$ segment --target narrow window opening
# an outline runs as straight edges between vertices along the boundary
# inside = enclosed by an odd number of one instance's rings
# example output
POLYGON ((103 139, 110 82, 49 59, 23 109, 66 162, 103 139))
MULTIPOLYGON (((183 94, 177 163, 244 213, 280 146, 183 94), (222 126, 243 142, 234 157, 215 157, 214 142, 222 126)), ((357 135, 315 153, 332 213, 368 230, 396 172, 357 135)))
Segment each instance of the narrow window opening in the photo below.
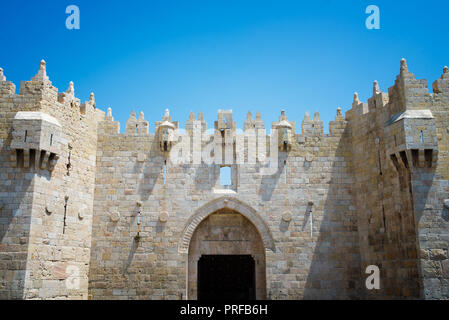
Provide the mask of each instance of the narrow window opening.
POLYGON ((52 146, 53 138, 53 134, 51 134, 50 139, 50 146, 52 146))
POLYGON ((39 164, 39 168, 45 169, 42 167, 43 163, 43 162, 46 152, 47 151, 43 150, 40 153, 39 164))
POLYGON ((394 143, 396 147, 397 145, 397 138, 395 134, 394 136, 394 143))
POLYGON ((64 206, 64 211, 63 226, 63 234, 65 234, 66 225, 67 209, 67 198, 66 198, 64 206))
POLYGON ((432 149, 425 149, 425 159, 427 168, 431 168, 432 167, 432 163, 433 151, 432 149))
POLYGON ((409 167, 407 158, 406 153, 405 151, 401 151, 400 154, 400 158, 401 156, 402 162, 403 162, 405 167, 408 169, 409 167))
POLYGON ((411 152, 412 156, 412 160, 413 166, 417 167, 419 163, 419 150, 417 149, 412 149, 411 152))
POLYGON ((16 149, 16 159, 17 167, 19 168, 23 168, 24 166, 24 153, 23 149, 16 149))
POLYGON ((313 213, 311 208, 309 213, 310 217, 310 236, 313 237, 313 213))
POLYGON ((56 154, 52 153, 51 152, 47 162, 47 168, 50 169, 52 165, 52 163, 55 158, 56 154))
POLYGON ((164 162, 164 186, 166 183, 166 178, 167 172, 166 159, 164 162))
POLYGON ((229 166, 222 166, 224 167, 220 167, 220 184, 223 186, 228 186, 232 185, 231 172, 231 167, 229 166))
POLYGON ((29 168, 36 169, 38 168, 35 168, 37 153, 36 155, 36 150, 34 149, 30 149, 29 154, 30 160, 29 158, 30 163, 29 165, 31 167, 29 168))
POLYGON ((424 141, 423 136, 423 132, 421 129, 420 134, 420 140, 422 144, 424 141))
POLYGON ((378 152, 378 161, 379 171, 379 175, 381 176, 383 175, 382 168, 381 157, 379 149, 378 152))
POLYGON ((284 183, 287 184, 287 170, 286 161, 284 161, 284 183))
POLYGON ((24 142, 27 142, 27 130, 25 130, 24 142))
POLYGON ((69 151, 68 160, 68 162, 66 166, 67 170, 67 176, 70 176, 70 171, 72 166, 71 163, 71 151, 69 151))

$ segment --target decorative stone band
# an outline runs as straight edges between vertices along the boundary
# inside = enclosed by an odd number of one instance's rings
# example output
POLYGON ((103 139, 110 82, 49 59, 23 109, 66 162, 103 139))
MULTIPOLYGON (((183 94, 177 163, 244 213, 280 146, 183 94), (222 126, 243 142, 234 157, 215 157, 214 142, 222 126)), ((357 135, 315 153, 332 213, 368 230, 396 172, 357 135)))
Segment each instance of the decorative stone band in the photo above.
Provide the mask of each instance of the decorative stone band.
POLYGON ((189 218, 183 231, 178 246, 178 253, 188 253, 190 242, 194 232, 200 223, 211 214, 221 209, 227 208, 236 211, 246 217, 256 228, 261 236, 265 249, 269 249, 275 253, 275 243, 268 226, 261 216, 257 212, 257 211, 246 204, 235 198, 226 196, 214 200, 197 209, 194 215, 189 218))

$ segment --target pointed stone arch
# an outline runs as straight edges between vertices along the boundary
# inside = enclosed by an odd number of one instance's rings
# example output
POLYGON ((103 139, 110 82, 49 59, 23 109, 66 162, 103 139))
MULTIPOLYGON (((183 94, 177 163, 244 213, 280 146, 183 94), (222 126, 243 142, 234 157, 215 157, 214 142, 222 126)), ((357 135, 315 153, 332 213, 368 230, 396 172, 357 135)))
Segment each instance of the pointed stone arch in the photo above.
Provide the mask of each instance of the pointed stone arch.
POLYGON ((264 220, 260 216, 255 209, 235 198, 226 196, 214 200, 204 205, 196 210, 195 214, 190 217, 182 233, 180 241, 178 245, 178 253, 188 253, 190 242, 194 232, 200 223, 211 214, 221 209, 227 208, 238 212, 244 216, 254 224, 262 239, 265 249, 269 249, 274 252, 275 250, 275 244, 272 235, 268 226, 264 220))

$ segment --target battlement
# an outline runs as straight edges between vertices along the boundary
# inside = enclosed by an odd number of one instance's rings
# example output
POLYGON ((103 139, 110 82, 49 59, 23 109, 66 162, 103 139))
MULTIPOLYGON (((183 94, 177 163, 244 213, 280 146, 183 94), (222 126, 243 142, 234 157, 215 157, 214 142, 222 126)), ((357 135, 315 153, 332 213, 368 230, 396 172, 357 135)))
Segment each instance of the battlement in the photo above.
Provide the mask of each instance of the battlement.
MULTIPOLYGON (((124 133, 120 133, 120 123, 114 120, 112 113, 112 109, 108 108, 107 114, 104 116, 102 126, 109 129, 104 130, 105 134, 129 135, 142 136, 153 136, 157 133, 158 127, 166 121, 154 121, 155 127, 154 133, 149 131, 149 121, 145 120, 143 112, 139 112, 139 118, 136 118, 136 113, 132 110, 130 116, 126 123, 126 128, 124 133)), ((289 121, 283 109, 279 121, 272 123, 271 129, 283 127, 289 127, 293 134, 306 137, 314 137, 334 135, 336 130, 331 130, 330 134, 323 134, 323 121, 320 119, 318 111, 314 113, 314 118, 311 120, 309 112, 305 113, 304 119, 301 124, 302 132, 297 134, 295 122, 289 121)), ((214 130, 223 131, 229 130, 234 132, 238 132, 238 126, 232 119, 232 110, 228 110, 224 111, 218 110, 218 120, 214 122, 214 130)), ((202 111, 198 115, 197 121, 192 111, 190 113, 188 119, 185 123, 185 133, 192 135, 195 126, 201 127, 201 132, 207 134, 207 126, 202 111)), ((243 124, 243 132, 253 129, 266 129, 264 121, 262 120, 261 113, 257 111, 256 119, 253 119, 251 112, 248 112, 247 117, 243 124)), ((337 108, 335 120, 331 121, 329 125, 333 125, 337 122, 347 122, 342 114, 341 108, 337 108)), ((175 127, 179 130, 179 122, 175 120, 175 127)), ((165 114, 170 111, 166 109, 165 114)), ((208 131, 210 135, 213 132, 208 131)), ((269 135, 269 130, 266 131, 269 135)))
MULTIPOLYGON (((433 93, 428 92, 426 80, 419 80, 409 71, 406 60, 402 59, 400 65, 400 71, 393 86, 386 92, 382 91, 378 82, 374 80, 372 97, 366 102, 361 102, 355 92, 352 107, 343 116, 341 108, 338 108, 335 119, 329 122, 329 134, 324 134, 323 122, 318 112, 314 112, 313 119, 307 111, 301 123, 300 133, 296 129, 296 122, 289 120, 283 109, 278 121, 272 122, 271 126, 266 126, 259 111, 254 119, 249 111, 243 125, 243 133, 247 134, 251 131, 260 132, 265 129, 268 137, 275 129, 279 134, 280 151, 289 151, 292 146, 305 143, 316 143, 322 138, 337 137, 339 140, 346 131, 348 137, 358 135, 365 130, 370 130, 374 127, 381 128, 402 126, 400 123, 407 122, 408 129, 395 135, 395 145, 407 145, 407 148, 419 149, 418 142, 407 135, 416 135, 416 129, 427 140, 435 142, 435 130, 422 130, 422 122, 434 127, 432 117, 422 118, 422 114, 432 114, 434 105, 444 104, 449 88, 449 70, 446 66, 441 77, 433 83, 433 93), (415 141, 413 145, 404 141, 415 141)), ((47 74, 46 62, 41 60, 37 74, 28 81, 22 81, 19 94, 15 94, 15 85, 7 80, 3 69, 0 69, 0 102, 7 99, 8 103, 0 103, 0 108, 12 113, 12 119, 16 112, 38 112, 68 123, 79 130, 87 126, 94 127, 99 136, 108 135, 147 137, 152 141, 157 138, 159 142, 159 149, 164 153, 170 152, 171 147, 175 145, 183 135, 194 135, 195 130, 199 130, 203 142, 213 140, 220 144, 220 140, 235 143, 236 136, 241 135, 242 131, 232 118, 232 110, 219 110, 213 129, 208 131, 202 111, 198 115, 198 120, 191 111, 185 125, 185 131, 179 127, 179 122, 172 120, 167 109, 161 121, 154 121, 155 131, 150 133, 150 123, 141 111, 138 116, 132 111, 124 133, 120 133, 120 123, 113 120, 111 107, 106 114, 97 107, 94 93, 90 94, 89 100, 83 103, 76 97, 74 82, 70 82, 66 91, 60 93, 52 84, 47 74)), ((24 122, 17 126, 18 120, 16 120, 14 137, 22 137, 23 133, 28 131, 24 122)), ((24 144, 13 139, 12 146, 24 144)), ((34 131, 30 128, 29 133, 34 131)))
POLYGON ((362 116, 371 113, 383 113, 389 119, 407 110, 421 110, 430 109, 435 101, 439 101, 439 95, 449 95, 449 68, 444 66, 442 77, 433 83, 433 94, 428 92, 427 80, 423 79, 416 79, 415 75, 409 71, 406 60, 403 58, 400 64, 400 74, 396 77, 394 85, 388 88, 388 92, 381 91, 378 81, 374 81, 373 86, 373 93, 367 102, 361 102, 356 92, 354 96, 352 107, 349 111, 346 118, 349 120, 356 116, 362 116))
POLYGON ((390 160, 386 164, 390 163, 396 167, 403 162, 406 167, 415 168, 431 167, 435 166, 438 159, 438 142, 437 125, 434 114, 448 112, 447 101, 449 74, 448 68, 444 66, 443 73, 440 79, 433 83, 433 93, 428 93, 427 80, 419 80, 409 71, 406 60, 402 59, 400 65, 400 73, 396 78, 394 85, 388 89, 388 93, 382 92, 376 80, 373 85, 373 94, 367 103, 360 102, 357 93, 354 94, 352 109, 348 111, 348 118, 351 122, 354 140, 360 140, 362 144, 366 144, 367 136, 376 141, 376 148, 385 148, 386 158, 390 160))
MULTIPOLYGON (((400 73, 396 78, 395 83, 387 92, 382 92, 376 80, 373 85, 373 94, 366 103, 360 101, 355 92, 352 107, 346 114, 346 119, 342 119, 340 109, 338 117, 328 125, 337 121, 349 121, 355 116, 375 112, 386 112, 389 118, 406 110, 413 109, 424 109, 441 95, 449 95, 449 69, 444 67, 442 77, 433 83, 433 94, 429 94, 426 80, 419 80, 409 71, 406 60, 401 59, 400 73), (412 97, 422 97, 419 99, 409 99, 412 97)), ((34 104, 34 109, 25 111, 45 111, 55 102, 78 109, 80 114, 95 113, 97 108, 94 93, 90 94, 89 100, 83 103, 75 95, 74 83, 70 82, 67 91, 59 93, 57 88, 53 87, 46 70, 46 62, 42 60, 37 74, 28 81, 22 81, 20 87, 19 94, 15 94, 15 84, 6 80, 4 70, 0 67, 0 98, 8 96, 19 101, 25 99, 34 99, 41 104, 34 104)), ((301 136, 323 136, 323 125, 316 111, 312 120, 308 111, 301 122, 301 136)), ((149 122, 144 119, 142 111, 137 119, 134 110, 126 124, 126 134, 149 135, 149 122)), ((258 112, 254 121, 250 112, 243 126, 244 130, 251 128, 265 128, 265 124, 261 118, 261 114, 258 112)), ((232 115, 232 111, 218 111, 217 126, 223 129, 227 124, 228 117, 232 115)), ((184 128, 190 132, 195 118, 191 112, 184 128)), ((207 129, 201 112, 197 118, 202 124, 202 131, 207 129)), ((292 127, 294 134, 296 134, 296 129, 292 127)), ((107 117, 103 120, 112 120, 107 117)), ((330 130, 330 134, 336 131, 330 130)))
POLYGON ((320 114, 306 112, 300 124, 283 110, 270 125, 264 123, 261 113, 248 113, 241 129, 234 119, 232 110, 219 110, 212 127, 208 129, 202 111, 196 116, 190 111, 184 131, 166 109, 154 122, 154 133, 143 112, 131 112, 123 134, 109 107, 105 113, 97 107, 94 93, 85 103, 76 97, 73 81, 63 93, 53 86, 47 74, 45 61, 41 61, 37 74, 28 81, 22 81, 18 95, 0 68, 0 212, 0 233, 5 255, 0 255, 0 274, 4 284, 0 298, 34 299, 61 298, 128 298, 151 299, 187 297, 195 300, 199 260, 202 255, 245 255, 253 257, 257 268, 257 298, 368 298, 372 295, 378 298, 447 298, 447 276, 441 272, 444 261, 448 262, 448 229, 447 210, 449 178, 449 69, 445 66, 442 77, 433 83, 433 93, 428 92, 426 80, 417 80, 403 59, 394 85, 384 93, 374 80, 372 97, 363 103, 355 92, 351 109, 344 115, 339 107, 326 135, 320 114), (382 289, 366 292, 363 275, 370 264, 381 268, 382 289), (81 286, 72 289, 65 285, 76 269, 81 286))
POLYGON ((16 87, 14 83, 7 81, 4 74, 4 70, 0 68, 0 106, 6 111, 17 112, 21 111, 44 112, 58 119, 65 118, 69 115, 76 121, 77 119, 86 123, 92 119, 99 120, 98 115, 104 115, 102 111, 96 108, 95 98, 94 93, 91 93, 88 101, 82 103, 80 99, 75 96, 74 82, 70 81, 67 91, 59 93, 57 88, 53 86, 47 74, 46 63, 43 59, 40 63, 38 73, 28 81, 21 81, 19 92, 20 93, 16 94, 16 87), (8 103, 1 103, 7 99, 8 103))

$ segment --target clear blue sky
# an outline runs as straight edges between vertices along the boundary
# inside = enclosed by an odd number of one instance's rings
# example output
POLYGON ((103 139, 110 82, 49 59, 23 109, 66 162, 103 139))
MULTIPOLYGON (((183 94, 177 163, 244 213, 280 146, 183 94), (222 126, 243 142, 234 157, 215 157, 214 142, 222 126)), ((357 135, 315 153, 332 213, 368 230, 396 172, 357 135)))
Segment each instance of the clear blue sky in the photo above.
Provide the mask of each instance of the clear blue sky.
POLYGON ((146 119, 150 121, 150 130, 154 131, 154 122, 160 120, 165 108, 169 108, 173 119, 183 124, 187 120, 189 111, 203 111, 209 127, 213 125, 219 108, 233 109, 237 126, 242 128, 247 111, 260 111, 268 128, 278 117, 283 107, 290 119, 297 122, 298 131, 305 112, 319 112, 328 132, 328 121, 333 120, 338 106, 347 112, 352 102, 353 91, 357 91, 364 102, 371 96, 373 80, 378 80, 383 91, 393 84, 402 57, 407 58, 409 69, 419 78, 428 78, 429 85, 441 75, 443 66, 449 64, 449 1, 292 1, 232 0, 184 1, 162 0, 158 1, 0 0, 0 66, 4 68, 6 77, 19 87, 20 80, 29 80, 37 71, 39 62, 43 57, 47 62, 47 71, 53 84, 61 91, 67 90, 69 81, 74 81, 76 94, 82 101, 87 100, 92 90, 96 96, 97 106, 103 109, 112 108, 115 119, 120 121, 122 132, 131 110, 144 111, 146 119), (79 5, 81 15, 81 30, 67 30, 65 7, 71 4, 79 5), (367 30, 365 8, 373 3, 380 8, 381 30, 367 30))

